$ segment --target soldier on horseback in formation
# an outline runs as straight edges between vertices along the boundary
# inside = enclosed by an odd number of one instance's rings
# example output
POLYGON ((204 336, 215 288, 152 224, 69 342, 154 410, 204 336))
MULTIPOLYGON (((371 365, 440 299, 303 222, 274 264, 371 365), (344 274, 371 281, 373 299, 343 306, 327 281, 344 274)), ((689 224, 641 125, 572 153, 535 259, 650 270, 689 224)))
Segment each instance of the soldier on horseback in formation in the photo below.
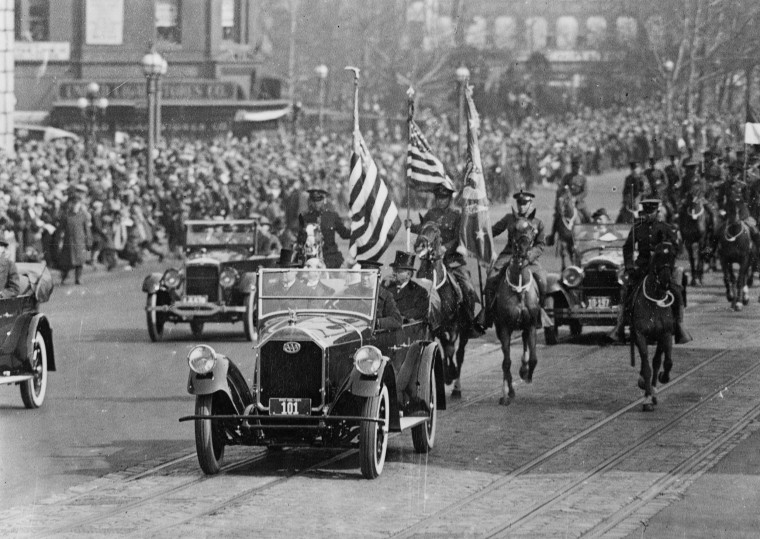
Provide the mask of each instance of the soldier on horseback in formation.
POLYGON ((546 239, 546 245, 551 246, 554 244, 554 238, 559 230, 559 222, 561 215, 559 205, 559 200, 565 191, 569 190, 575 200, 576 209, 580 212, 582 223, 590 223, 591 217, 586 205, 585 199, 587 195, 587 182, 585 177, 580 171, 580 158, 576 156, 571 158, 571 172, 564 175, 559 184, 556 192, 555 209, 551 233, 546 239))
POLYGON ((645 169, 644 174, 649 186, 649 193, 652 198, 660 199, 666 214, 666 222, 672 223, 674 216, 674 207, 670 201, 668 180, 666 174, 661 170, 656 167, 655 159, 651 156, 648 161, 650 165, 645 169))
MULTIPOLYGON (((637 221, 631 229, 623 247, 623 253, 626 276, 626 284, 622 287, 619 313, 616 327, 612 331, 611 336, 621 341, 624 340, 624 328, 630 317, 630 310, 633 294, 647 272, 655 247, 663 242, 669 242, 677 246, 677 237, 673 228, 669 225, 660 221, 658 217, 661 201, 657 199, 646 199, 641 202, 643 216, 637 221), (638 254, 634 260, 634 250, 638 254)), ((680 282, 673 280, 671 284, 671 292, 674 298, 672 307, 675 320, 675 344, 684 344, 692 340, 688 331, 684 328, 683 321, 682 287, 680 282)))
MULTIPOLYGON (((322 246, 324 261, 327 268, 340 268, 344 260, 342 255, 337 246, 335 239, 336 232, 342 239, 349 239, 350 231, 336 212, 325 208, 325 200, 328 195, 327 191, 320 189, 309 189, 308 210, 302 217, 303 224, 319 224, 323 242, 322 246)), ((303 243, 307 234, 303 226, 299 232, 297 242, 303 243)))
POLYGON ((471 324, 475 322, 475 305, 480 303, 479 295, 472 283, 470 274, 466 266, 466 262, 463 254, 460 250, 460 234, 461 212, 454 208, 450 207, 454 191, 446 186, 438 185, 434 192, 436 206, 423 215, 419 224, 414 224, 408 220, 404 223, 414 234, 419 234, 424 224, 431 221, 437 223, 440 229, 442 245, 445 249, 443 261, 447 269, 455 278, 461 290, 466 309, 466 313, 471 324))
POLYGON ((718 207, 725 211, 731 208, 735 209, 736 213, 736 218, 744 223, 748 228, 753 242, 756 247, 760 246, 760 237, 755 220, 751 215, 746 201, 752 199, 752 194, 749 187, 744 180, 743 162, 734 161, 731 165, 727 178, 719 185, 715 188, 716 196, 716 200, 718 207))
POLYGON ((508 238, 507 244, 497 258, 488 276, 485 288, 485 317, 484 328, 490 327, 493 321, 494 306, 499 280, 503 279, 505 270, 515 248, 514 242, 518 239, 517 225, 520 220, 525 220, 533 230, 533 242, 528 255, 529 266, 527 266, 537 284, 540 304, 543 308, 547 284, 545 272, 538 262, 546 244, 543 222, 535 216, 536 211, 533 207, 534 194, 521 191, 512 196, 516 200, 517 210, 507 214, 492 227, 492 231, 494 238, 506 230, 508 238))

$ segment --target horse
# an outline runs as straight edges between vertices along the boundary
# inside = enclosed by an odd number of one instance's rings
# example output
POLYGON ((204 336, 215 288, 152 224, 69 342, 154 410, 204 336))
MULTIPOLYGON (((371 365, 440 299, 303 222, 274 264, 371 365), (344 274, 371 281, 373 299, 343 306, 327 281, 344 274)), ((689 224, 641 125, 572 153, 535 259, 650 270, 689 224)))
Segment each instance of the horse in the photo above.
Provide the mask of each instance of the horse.
POLYGON ((519 373, 521 378, 527 383, 532 382, 533 373, 537 364, 536 341, 537 328, 541 326, 541 311, 537 285, 531 272, 528 268, 528 254, 534 239, 534 232, 525 219, 518 219, 516 225, 517 235, 513 239, 514 251, 510 262, 500 274, 496 297, 495 329, 501 344, 503 356, 502 369, 503 373, 502 394, 498 404, 509 405, 515 396, 511 372, 510 346, 512 331, 521 331, 523 348, 522 362, 519 373))
POLYGON ((634 345, 638 350, 641 363, 638 385, 645 393, 643 411, 652 411, 657 403, 656 390, 657 381, 664 384, 669 382, 672 365, 672 352, 675 321, 672 306, 674 299, 670 286, 674 268, 675 254, 675 246, 668 242, 663 242, 655 248, 647 273, 642 282, 633 291, 631 323, 631 366, 635 365, 634 345), (655 353, 650 366, 648 351, 648 344, 656 344, 655 353))
POLYGON ((707 215, 704 201, 692 192, 687 198, 678 213, 678 222, 682 240, 688 254, 691 271, 691 286, 702 286, 704 270, 704 256, 708 246, 708 231, 707 215))
POLYGON ((440 341, 445 356, 445 381, 447 385, 453 384, 452 397, 461 397, 460 375, 466 348, 472 328, 465 311, 462 292, 456 280, 448 271, 443 261, 443 252, 440 227, 436 222, 427 222, 422 226, 414 245, 415 252, 420 260, 420 267, 416 273, 417 278, 430 280, 440 299, 440 310, 430 320, 434 336, 440 341))
POLYGON ((575 254, 575 249, 573 233, 573 227, 577 224, 583 222, 582 217, 576 206, 575 198, 567 186, 564 191, 557 201, 558 224, 557 229, 559 255, 561 260, 561 270, 566 269, 565 257, 567 257, 572 265, 575 254))
POLYGON ((299 222, 302 232, 298 234, 299 239, 293 244, 294 255, 294 259, 299 266, 303 267, 307 259, 316 258, 324 262, 323 249, 323 241, 321 229, 321 224, 319 220, 315 223, 306 223, 301 215, 299 215, 299 222))
POLYGON ((748 275, 753 262, 755 245, 754 247, 748 225, 739 219, 739 206, 736 201, 730 200, 726 203, 724 224, 718 235, 718 252, 722 268, 727 300, 731 303, 732 310, 739 311, 749 303, 748 275), (739 264, 738 274, 734 274, 733 263, 739 264))
POLYGON ((633 224, 638 216, 638 211, 633 208, 629 203, 625 202, 623 203, 614 223, 619 224, 633 224))

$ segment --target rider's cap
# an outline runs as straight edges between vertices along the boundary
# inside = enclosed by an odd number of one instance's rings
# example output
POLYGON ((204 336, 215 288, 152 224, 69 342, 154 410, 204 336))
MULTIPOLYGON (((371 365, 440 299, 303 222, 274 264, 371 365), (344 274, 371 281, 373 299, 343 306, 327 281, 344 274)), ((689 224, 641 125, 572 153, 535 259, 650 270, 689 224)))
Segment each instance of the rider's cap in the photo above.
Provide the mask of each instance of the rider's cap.
POLYGON ((433 192, 436 198, 447 198, 453 196, 454 190, 445 185, 441 184, 436 186, 433 192))
POLYGON ((656 211, 659 209, 661 202, 659 199, 646 199, 641 201, 642 210, 646 213, 651 213, 656 211))
POLYGON ((709 159, 713 157, 713 154, 711 150, 705 150, 703 153, 703 155, 705 159, 709 159))
POLYGON ((635 161, 631 161, 630 160, 629 165, 631 169, 635 169, 638 165, 639 164, 635 161))
POLYGON ((580 165, 581 161, 580 156, 578 155, 573 155, 571 158, 571 165, 580 165))
POLYGON ((382 262, 375 260, 359 260, 358 263, 362 269, 379 269, 383 266, 382 262))
POLYGON ((699 164, 698 162, 693 160, 690 160, 684 163, 684 167, 695 167, 699 166, 699 164))
POLYGON ((311 200, 318 201, 322 201, 328 196, 328 192, 326 190, 318 188, 314 188, 312 189, 308 189, 309 197, 311 200))
POLYGON ((9 246, 9 244, 5 237, 5 233, 3 229, 0 228, 0 246, 7 247, 9 246))
POLYGON ((654 165, 656 161, 654 157, 649 157, 648 160, 651 165, 654 165))
POLYGON ((299 265, 294 259, 294 251, 290 249, 281 249, 278 264, 279 267, 284 268, 298 267, 299 265))
POLYGON ((532 200, 536 196, 532 193, 521 190, 519 192, 514 194, 513 197, 519 204, 526 203, 532 200))
POLYGON ((677 154, 675 154, 671 153, 670 155, 669 153, 669 157, 672 161, 673 160, 677 158, 677 154))
POLYGON ((415 260, 416 256, 412 253, 401 251, 397 251, 396 253, 394 262, 389 265, 393 268, 402 269, 413 271, 414 269, 415 260))

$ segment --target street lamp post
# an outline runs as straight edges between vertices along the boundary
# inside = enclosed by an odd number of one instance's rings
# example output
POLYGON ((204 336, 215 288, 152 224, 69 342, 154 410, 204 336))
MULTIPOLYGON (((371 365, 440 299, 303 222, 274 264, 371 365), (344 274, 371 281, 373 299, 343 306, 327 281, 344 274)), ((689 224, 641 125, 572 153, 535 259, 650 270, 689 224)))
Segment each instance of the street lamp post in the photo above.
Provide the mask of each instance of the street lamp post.
POLYGON ((665 99, 666 103, 666 118, 669 125, 672 122, 673 110, 672 111, 673 99, 673 71, 675 66, 672 60, 669 59, 664 62, 663 67, 666 73, 666 94, 665 99))
POLYGON ((155 106, 155 133, 154 138, 155 144, 160 145, 162 133, 162 118, 161 114, 162 110, 161 99, 162 101, 161 79, 166 73, 168 69, 168 64, 165 58, 161 57, 162 62, 160 71, 156 79, 155 106))
POLYGON ((324 102, 325 98, 325 84, 329 71, 328 66, 321 64, 315 67, 315 72, 319 81, 319 107, 318 122, 320 133, 323 129, 324 102))
POLYGON ((142 62, 143 71, 147 82, 148 114, 147 168, 147 184, 152 187, 154 172, 154 166, 153 155, 156 142, 156 137, 160 135, 160 127, 157 127, 157 118, 160 114, 158 111, 156 95, 159 87, 159 80, 161 75, 166 72, 167 63, 160 54, 153 49, 143 57, 142 62))
POLYGON ((85 122, 85 153, 88 158, 93 158, 93 146, 96 140, 96 135, 98 122, 100 115, 104 114, 108 106, 108 99, 104 97, 99 97, 100 86, 95 82, 92 82, 87 86, 86 97, 80 97, 77 101, 77 105, 85 122))
POLYGON ((461 158, 463 152, 462 135, 462 130, 465 122, 464 117, 465 93, 466 85, 470 76, 470 70, 465 66, 463 65, 458 67, 455 72, 459 87, 458 96, 458 137, 457 144, 458 154, 461 158))

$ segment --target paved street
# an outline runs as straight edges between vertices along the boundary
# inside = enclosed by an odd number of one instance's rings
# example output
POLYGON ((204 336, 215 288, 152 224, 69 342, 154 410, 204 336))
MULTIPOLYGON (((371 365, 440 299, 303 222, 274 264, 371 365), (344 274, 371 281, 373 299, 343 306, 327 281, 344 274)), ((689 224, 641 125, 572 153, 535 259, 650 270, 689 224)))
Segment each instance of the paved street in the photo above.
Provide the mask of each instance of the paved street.
MULTIPOLYGON (((140 284, 145 274, 160 267, 152 262, 134 272, 85 273, 84 285, 57 287, 50 303, 43 306, 53 325, 59 371, 50 374, 47 401, 39 411, 24 411, 16 387, 0 387, 0 537, 70 536, 243 537, 302 537, 411 537, 745 537, 756 536, 760 433, 760 377, 757 293, 743 313, 730 312, 717 274, 710 274, 703 289, 690 289, 687 321, 695 342, 676 348, 671 382, 662 388, 656 412, 641 413, 641 391, 636 387, 637 369, 630 368, 628 347, 609 344, 602 327, 572 338, 564 327, 557 347, 539 346, 539 363, 532 385, 516 382, 517 399, 510 407, 498 406, 501 357, 493 331, 471 343, 463 371, 463 398, 440 414, 436 447, 428 456, 415 454, 409 433, 392 437, 384 473, 375 482, 361 479, 356 452, 288 450, 271 454, 256 448, 230 448, 222 475, 205 479, 195 460, 192 425, 176 419, 191 412, 194 400, 186 393, 187 365, 184 357, 193 343, 188 326, 170 326, 167 341, 151 345, 147 335, 140 284)), ((246 367, 250 348, 239 326, 208 325, 205 341, 246 367)), ((620 178, 611 176, 594 181, 589 206, 614 208, 619 195, 611 189, 620 178)), ((540 189, 539 206, 546 208, 553 193, 540 189)), ((547 267, 558 264, 547 252, 547 267)))

